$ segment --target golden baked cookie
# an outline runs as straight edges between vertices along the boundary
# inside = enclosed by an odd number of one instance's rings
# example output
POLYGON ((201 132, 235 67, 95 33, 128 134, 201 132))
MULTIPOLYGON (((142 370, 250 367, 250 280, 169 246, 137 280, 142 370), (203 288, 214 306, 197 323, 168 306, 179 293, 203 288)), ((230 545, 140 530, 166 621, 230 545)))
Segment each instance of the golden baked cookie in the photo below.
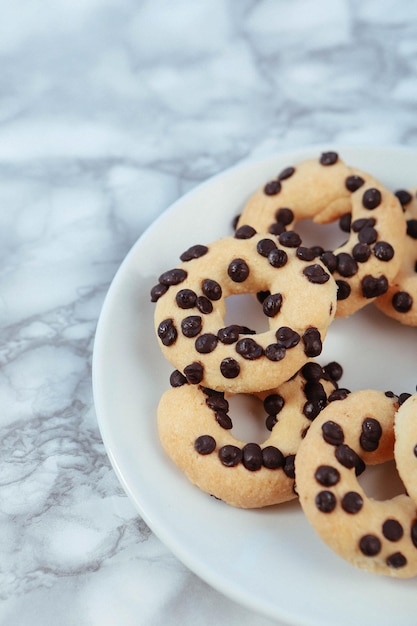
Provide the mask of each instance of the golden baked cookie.
POLYGON ((409 496, 417 503, 417 393, 407 398, 401 406, 396 414, 394 423, 395 439, 394 453, 397 469, 409 496))
POLYGON ((328 405, 312 424, 306 436, 299 446, 295 461, 296 487, 304 513, 322 540, 339 555, 354 565, 369 572, 402 578, 411 577, 417 575, 417 505, 409 496, 402 494, 385 501, 375 500, 367 496, 358 480, 358 476, 365 470, 366 464, 380 463, 393 458, 394 445, 394 417, 400 403, 395 395, 372 390, 363 390, 350 393, 346 398, 328 405))
POLYGON ((151 299, 156 302, 154 317, 156 334, 163 354, 174 367, 184 373, 189 383, 196 384, 223 391, 240 392, 253 392, 276 387, 290 378, 303 364, 321 353, 323 340, 336 311, 336 284, 322 261, 306 259, 303 247, 280 244, 274 235, 258 234, 251 228, 238 230, 235 237, 225 237, 205 246, 194 246, 181 255, 182 263, 177 267, 162 274, 157 285, 151 291, 151 299), (259 306, 268 323, 269 330, 258 333, 244 326, 225 324, 226 300, 229 295, 263 293, 262 302, 259 306))
MULTIPOLYGON (((294 490, 294 458, 300 443, 311 422, 329 402, 344 395, 346 391, 336 385, 341 373, 340 365, 334 363, 322 368, 317 362, 308 362, 293 379, 277 388, 257 395, 263 403, 264 416, 259 415, 260 421, 265 420, 265 441, 261 444, 243 441, 234 436, 229 400, 230 396, 196 385, 189 385, 177 370, 171 378, 172 387, 163 394, 158 407, 158 432, 163 448, 172 460, 184 473, 190 481, 204 491, 236 507, 247 508, 263 507, 287 501, 296 497, 294 490)), ((232 417, 235 424, 239 419, 239 414, 232 417)))
POLYGON ((298 221, 309 218, 318 223, 329 223, 340 219, 340 226, 349 236, 347 242, 334 250, 318 250, 319 257, 327 265, 338 285, 338 304, 336 316, 341 317, 351 314, 387 291, 389 284, 398 272, 401 264, 405 234, 405 222, 401 206, 395 195, 369 174, 350 167, 334 152, 325 152, 317 159, 310 159, 284 169, 275 179, 268 182, 256 191, 248 201, 239 218, 237 226, 250 225, 260 232, 274 233, 283 240, 289 237, 298 221))

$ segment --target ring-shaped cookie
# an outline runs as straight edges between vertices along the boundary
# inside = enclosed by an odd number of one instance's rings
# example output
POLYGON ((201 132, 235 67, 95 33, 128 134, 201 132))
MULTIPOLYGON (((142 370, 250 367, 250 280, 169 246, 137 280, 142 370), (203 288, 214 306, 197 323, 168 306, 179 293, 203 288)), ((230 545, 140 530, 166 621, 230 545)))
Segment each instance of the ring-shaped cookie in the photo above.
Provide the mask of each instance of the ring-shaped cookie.
POLYGON ((329 268, 338 284, 338 302, 336 317, 343 317, 351 314, 387 291, 390 282, 399 271, 402 258, 405 235, 405 222, 401 206, 395 195, 369 174, 352 168, 345 164, 336 152, 325 152, 317 159, 310 159, 284 169, 278 176, 261 187, 250 197, 239 218, 237 226, 250 225, 260 232, 269 232, 277 235, 284 240, 292 236, 294 225, 301 220, 308 219, 324 224, 338 220, 342 230, 349 234, 348 241, 333 251, 325 251, 316 247, 318 255, 329 268))
POLYGON ((417 326, 417 188, 410 190, 400 190, 395 193, 403 206, 407 235, 404 246, 404 254, 400 270, 390 284, 386 293, 375 300, 375 305, 386 315, 408 326, 417 326))
MULTIPOLYGON (((348 392, 337 385, 340 366, 334 363, 322 368, 317 362, 308 362, 294 378, 276 389, 255 395, 262 400, 266 419, 259 415, 260 420, 265 419, 265 441, 261 444, 244 442, 233 435, 229 404, 230 396, 196 385, 189 385, 183 375, 176 371, 171 378, 172 387, 162 395, 158 408, 158 430, 161 443, 167 454, 194 485, 229 504, 240 508, 258 508, 288 501, 296 497, 294 490, 294 458, 300 443, 311 422, 329 402, 348 392)), ((233 415, 234 422, 239 421, 239 415, 233 415)))
POLYGON ((299 446, 295 462, 296 486, 304 513, 322 540, 338 554, 352 564, 369 572, 407 579, 417 574, 417 508, 413 500, 405 494, 398 495, 391 499, 380 501, 367 496, 357 478, 367 464, 380 463, 393 458, 394 442, 394 418, 399 405, 399 399, 391 393, 385 394, 381 391, 364 390, 350 393, 346 398, 327 406, 312 424, 306 436, 299 446))
POLYGON ((396 415, 394 425, 395 436, 394 455, 398 472, 403 482, 409 496, 417 503, 417 394, 414 394, 403 402, 396 415))
POLYGON ((160 275, 158 284, 151 290, 151 299, 156 302, 154 320, 159 344, 164 355, 173 366, 185 374, 189 383, 200 384, 213 389, 237 392, 253 392, 275 387, 289 379, 304 363, 320 354, 327 329, 335 314, 337 286, 327 269, 319 260, 304 259, 304 249, 279 245, 275 236, 258 234, 252 229, 245 229, 234 237, 224 237, 207 246, 195 245, 180 256, 184 263, 160 275), (257 293, 261 291, 268 294, 260 307, 269 325, 268 331, 257 333, 245 327, 225 324, 226 298, 231 295, 257 293))

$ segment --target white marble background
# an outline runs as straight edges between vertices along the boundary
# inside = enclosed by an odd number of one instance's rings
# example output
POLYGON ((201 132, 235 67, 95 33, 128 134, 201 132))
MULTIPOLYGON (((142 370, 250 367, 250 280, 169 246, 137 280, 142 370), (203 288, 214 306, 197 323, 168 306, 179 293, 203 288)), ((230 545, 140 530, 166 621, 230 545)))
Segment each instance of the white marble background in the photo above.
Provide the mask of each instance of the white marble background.
POLYGON ((315 143, 390 144, 417 146, 417 3, 412 0, 105 0, 23 0, 13 3, 2 1, 0 27, 0 291, 1 348, 0 397, 0 623, 9 626, 114 626, 175 626, 182 624, 272 625, 270 620, 252 614, 213 590, 178 562, 142 521, 123 492, 111 468, 99 435, 91 392, 91 359, 95 327, 104 296, 121 261, 145 228, 177 197, 212 175, 245 159, 315 143))

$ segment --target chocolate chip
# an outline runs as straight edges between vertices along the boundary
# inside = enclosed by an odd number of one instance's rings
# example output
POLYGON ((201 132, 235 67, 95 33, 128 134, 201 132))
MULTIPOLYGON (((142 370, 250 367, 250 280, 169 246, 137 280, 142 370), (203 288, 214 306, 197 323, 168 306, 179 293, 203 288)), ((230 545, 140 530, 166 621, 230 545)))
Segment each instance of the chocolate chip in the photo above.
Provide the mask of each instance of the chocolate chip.
POLYGON ((339 279, 335 281, 338 288, 337 293, 337 300, 340 301, 347 299, 350 296, 351 292, 351 287, 346 281, 339 279))
POLYGON ((371 226, 364 226, 358 233, 358 239, 360 243, 372 244, 372 243, 376 242, 378 234, 375 228, 371 226))
POLYGON ((417 520, 414 520, 411 526, 410 535, 411 540, 415 548, 416 547, 417 549, 417 520))
POLYGON ((199 384, 203 378, 204 374, 204 369, 201 364, 197 362, 193 362, 184 368, 184 375, 186 376, 187 380, 190 384, 199 384))
POLYGON ((285 251, 281 249, 275 248, 270 251, 268 255, 268 261, 272 267, 279 268, 284 267, 288 260, 288 256, 285 251))
POLYGON ((291 166, 290 166, 283 169, 278 176, 279 181, 280 180, 284 180, 290 178, 295 172, 295 168, 291 166))
POLYGON ((181 261, 186 262, 204 256, 208 251, 208 246, 198 244, 191 247, 181 254, 180 259, 181 261))
POLYGON ((239 283, 244 282, 248 278, 250 271, 248 266, 246 262, 242 259, 237 258, 239 259, 235 259, 229 264, 227 272, 232 281, 239 283))
POLYGON ((192 338, 196 336, 201 332, 202 324, 202 320, 200 316, 188 316, 182 320, 181 325, 181 330, 183 335, 188 338, 192 338))
POLYGON ((168 290, 168 286, 160 283, 159 283, 153 287, 152 288, 150 292, 151 300, 151 302, 157 302, 161 296, 165 294, 168 290))
POLYGON ((193 290, 189 289, 183 289, 178 291, 175 297, 178 308, 184 309, 193 308, 196 304, 197 298, 197 294, 193 290))
POLYGON ((376 208, 381 204, 382 198, 381 192, 375 188, 368 188, 364 193, 362 197, 362 203, 364 207, 369 210, 372 210, 376 208))
POLYGON ((240 367, 238 362, 234 359, 230 357, 226 357, 228 358, 223 359, 220 365, 220 369, 221 373, 225 378, 230 379, 236 378, 240 372, 240 367))
POLYGON ((196 339, 195 343, 195 347, 196 351, 202 354, 207 354, 213 352, 217 345, 218 341, 217 336, 211 333, 206 333, 201 335, 196 339))
POLYGON ((344 433, 342 427, 334 421, 329 420, 324 422, 322 426, 322 431, 323 439, 329 444, 337 446, 343 443, 344 439, 344 433))
POLYGON ((309 357, 315 357, 321 354, 322 348, 322 343, 320 334, 317 328, 309 328, 303 334, 302 338, 304 345, 304 353, 309 357))
POLYGON ((352 448, 347 445, 342 443, 343 444, 338 445, 335 451, 335 455, 340 464, 349 469, 355 468, 355 473, 358 477, 365 469, 365 464, 359 456, 352 448))
POLYGON ((329 394, 328 398, 328 402, 338 401, 346 399, 346 398, 350 393, 349 389, 343 388, 338 388, 329 394))
POLYGON ((351 213, 347 213, 343 215, 342 215, 340 219, 339 220, 339 225, 340 229, 344 232, 349 233, 351 228, 351 223, 352 215, 351 213))
POLYGON ((328 269, 332 274, 337 268, 337 258, 335 254, 333 252, 329 251, 325 251, 320 255, 320 259, 324 265, 328 268, 328 269))
POLYGON ((206 297, 204 296, 198 296, 196 303, 196 305, 199 311, 204 314, 210 314, 213 310, 213 306, 212 302, 206 297))
POLYGON ((178 335, 176 327, 175 327, 173 319, 164 319, 158 326, 157 333, 163 345, 168 347, 174 344, 176 340, 178 335))
POLYGON ((391 260, 394 256, 394 250, 392 246, 387 242, 380 241, 375 244, 373 250, 373 254, 374 252, 375 257, 382 261, 387 262, 391 260))
POLYGON ((282 233, 278 237, 279 243, 285 247, 296 248, 301 245, 302 241, 300 236, 295 231, 289 230, 291 231, 286 231, 282 233))
POLYGON ((400 189, 395 192, 395 196, 397 197, 400 202, 400 204, 404 207, 412 201, 412 195, 406 190, 400 189))
POLYGON ((371 254, 371 250, 370 246, 366 243, 358 243, 353 246, 352 252, 352 256, 355 261, 359 263, 364 263, 370 258, 371 254))
POLYGON ((343 369, 341 365, 337 362, 336 361, 332 361, 323 367, 323 369, 325 373, 331 380, 336 382, 340 380, 343 374, 343 369))
POLYGON ((407 313, 412 308, 413 304, 413 298, 409 293, 402 291, 395 293, 392 299, 392 303, 393 307, 397 312, 402 313, 407 313))
POLYGON ((264 352, 262 347, 256 341, 251 338, 246 337, 239 340, 236 344, 236 352, 244 358, 248 360, 254 360, 258 359, 262 356, 264 352))
POLYGON ((209 408, 214 411, 220 411, 227 412, 229 409, 229 403, 225 397, 224 399, 224 393, 217 392, 219 393, 210 394, 206 399, 206 403, 209 408))
POLYGON ((400 406, 412 395, 408 393, 401 393, 398 397, 398 401, 400 406))
POLYGON ((373 218, 358 218, 352 223, 351 227, 353 231, 357 233, 363 229, 369 227, 371 228, 375 226, 376 222, 377 221, 373 218))
POLYGON ((187 380, 185 376, 178 370, 174 370, 171 374, 169 380, 171 387, 176 388, 182 386, 187 383, 187 380))
POLYGON ((295 456, 293 453, 292 455, 288 455, 285 459, 283 467, 283 470, 285 474, 288 478, 294 479, 295 477, 295 456))
POLYGON ((220 427, 224 429, 229 430, 233 428, 233 424, 231 419, 229 415, 223 411, 219 411, 215 413, 215 418, 220 427))
POLYGON ((280 222, 275 222, 271 224, 270 225, 268 229, 268 233, 272 235, 277 236, 284 232, 286 229, 285 225, 280 222))
POLYGON ((353 175, 346 178, 345 185, 348 191, 353 192, 354 192, 360 188, 365 182, 363 178, 357 175, 353 175))
POLYGON ((280 450, 274 446, 266 446, 262 451, 262 456, 263 464, 266 468, 271 469, 277 469, 283 467, 285 460, 284 456, 280 450))
POLYGON ((384 537, 390 541, 394 542, 399 541, 402 537, 404 533, 402 525, 398 521, 394 519, 389 519, 384 522, 382 526, 382 530, 384 537))
POLYGON ((216 441, 212 436, 208 435, 201 435, 196 439, 194 443, 194 447, 197 452, 202 455, 207 455, 211 453, 215 450, 216 446, 216 441))
POLYGON ((323 490, 317 494, 315 498, 315 502, 316 506, 320 512, 327 513, 331 513, 335 509, 336 505, 336 499, 335 495, 331 492, 326 490, 323 490))
POLYGON ((210 279, 205 279, 202 284, 202 290, 204 295, 211 300, 215 301, 219 300, 222 296, 222 289, 220 285, 217 281, 210 279))
POLYGON ((294 347, 299 343, 300 339, 300 335, 295 331, 290 328, 285 326, 286 327, 281 327, 276 330, 275 334, 278 344, 286 349, 290 349, 294 347))
POLYGON ((339 482, 340 478, 340 472, 335 468, 331 466, 325 465, 320 465, 316 470, 314 475, 317 482, 322 485, 328 487, 333 486, 339 482))
POLYGON ((413 239, 417 239, 417 219, 408 219, 406 223, 406 229, 407 235, 413 239))
POLYGON ((219 457, 222 464, 228 467, 232 467, 237 465, 241 462, 242 458, 242 453, 241 449, 233 445, 228 445, 224 446, 219 449, 219 457))
POLYGON ((308 400, 314 402, 318 402, 324 407, 327 401, 327 395, 323 386, 319 381, 308 381, 304 386, 304 393, 307 399, 308 400))
POLYGON ((269 196, 276 195, 280 192, 281 188, 281 183, 277 180, 273 180, 269 182, 264 186, 264 193, 269 196))
POLYGON ((406 566, 407 562, 406 558, 402 553, 398 552, 387 557, 386 562, 388 566, 397 569, 406 566))
POLYGON ((265 355, 268 360, 275 362, 279 361, 285 358, 286 354, 286 348, 276 342, 275 344, 269 344, 265 349, 265 355))
POLYGON ((253 237, 256 233, 257 232, 252 226, 248 225, 241 225, 235 232, 234 237, 237 239, 249 239, 253 237))
POLYGON ((357 263, 353 257, 347 253, 343 253, 336 254, 337 262, 337 269, 340 275, 344 277, 350 277, 356 274, 358 270, 358 266, 357 263))
POLYGON ((164 285, 169 286, 175 285, 179 284, 185 280, 187 276, 187 272, 180 268, 174 268, 163 273, 159 278, 159 282, 164 285))
POLYGON ((347 492, 343 497, 341 501, 341 505, 344 511, 350 514, 355 514, 359 512, 363 506, 363 498, 359 493, 351 491, 353 492, 347 492))
POLYGON ((263 461, 262 451, 260 446, 255 443, 248 443, 243 447, 242 452, 243 457, 242 460, 244 467, 250 471, 257 471, 262 467, 263 461))
POLYGON ((377 536, 369 534, 362 537, 359 542, 359 548, 365 556, 376 556, 380 551, 382 546, 381 542, 377 536))
POLYGON ((275 217, 276 221, 285 226, 287 226, 293 222, 295 217, 293 212, 290 208, 282 207, 275 212, 275 217))
POLYGON ((363 420, 362 427, 362 431, 360 437, 360 444, 363 449, 368 452, 373 452, 378 448, 380 439, 382 435, 382 429, 379 421, 374 418, 368 417, 363 420))
POLYGON ((281 308, 282 304, 282 294, 278 293, 267 296, 263 303, 263 313, 268 317, 275 317, 279 312, 281 308))
POLYGON ((267 395, 263 402, 264 410, 270 415, 277 415, 281 411, 285 404, 284 398, 280 395, 276 393, 267 395))
POLYGON ((323 375, 323 369, 318 363, 312 362, 307 362, 301 369, 301 373, 304 378, 308 381, 313 382, 317 381, 321 379, 323 375))
POLYGON ((276 243, 271 239, 267 238, 258 241, 257 246, 257 251, 260 255, 264 257, 268 257, 268 256, 271 251, 271 250, 275 250, 277 247, 276 243))
POLYGON ((323 408, 321 404, 317 401, 308 401, 304 404, 303 409, 303 413, 306 418, 311 421, 312 421, 318 416, 322 409, 323 408))
POLYGON ((327 166, 335 164, 338 160, 338 152, 329 151, 321 154, 320 159, 320 161, 319 161, 321 165, 327 166))
POLYGON ((313 260, 316 256, 315 251, 311 248, 300 246, 301 247, 297 248, 296 255, 300 260, 309 262, 313 260))
POLYGON ((369 299, 377 297, 384 294, 388 289, 389 284, 387 278, 383 275, 377 278, 370 275, 366 275, 362 280, 362 293, 365 298, 369 299))
POLYGON ((323 268, 322 266, 316 263, 308 266, 304 268, 303 273, 311 283, 316 284, 324 284, 329 280, 330 276, 323 268))
POLYGON ((278 421, 276 415, 268 415, 265 421, 265 426, 268 431, 272 431, 274 427, 278 421))
POLYGON ((230 325, 219 330, 217 334, 218 338, 222 343, 227 344, 232 344, 236 342, 239 338, 241 330, 241 327, 238 325, 230 325))

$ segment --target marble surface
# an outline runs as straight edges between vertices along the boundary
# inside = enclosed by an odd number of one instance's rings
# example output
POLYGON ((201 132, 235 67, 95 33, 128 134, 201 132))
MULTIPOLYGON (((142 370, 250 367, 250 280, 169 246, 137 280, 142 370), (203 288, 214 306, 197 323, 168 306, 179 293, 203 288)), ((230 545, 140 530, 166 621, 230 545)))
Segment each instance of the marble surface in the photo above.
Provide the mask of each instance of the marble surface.
POLYGON ((96 324, 106 291, 121 261, 142 232, 174 200, 215 173, 248 159, 311 144, 417 145, 417 4, 411 0, 260 0, 156 0, 63 0, 55 3, 25 2, 3 4, 0 25, 0 255, 0 316, 1 322, 0 417, 0 624, 18 626, 114 626, 152 626, 185 624, 273 625, 269 618, 251 613, 209 587, 178 561, 143 522, 118 483, 100 438, 91 390, 91 361, 96 324))

